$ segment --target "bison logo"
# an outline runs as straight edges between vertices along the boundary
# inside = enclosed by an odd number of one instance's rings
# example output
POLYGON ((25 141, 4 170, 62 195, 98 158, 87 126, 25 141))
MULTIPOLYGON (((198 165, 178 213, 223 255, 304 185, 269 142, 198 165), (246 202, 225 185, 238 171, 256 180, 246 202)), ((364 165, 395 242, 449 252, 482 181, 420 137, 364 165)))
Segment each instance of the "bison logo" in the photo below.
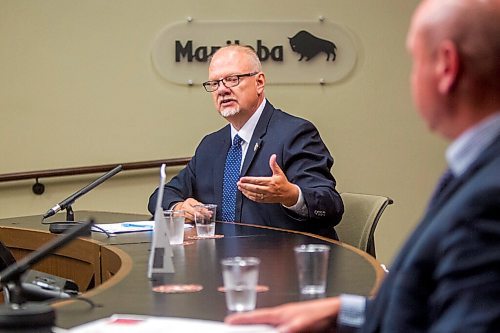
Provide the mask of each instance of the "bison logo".
POLYGON ((327 57, 326 61, 330 61, 330 55, 332 55, 332 61, 335 61, 336 57, 336 46, 333 42, 319 38, 306 31, 302 30, 289 39, 290 45, 293 51, 300 54, 299 62, 305 57, 307 62, 308 61, 317 55, 322 52, 326 53, 327 57))

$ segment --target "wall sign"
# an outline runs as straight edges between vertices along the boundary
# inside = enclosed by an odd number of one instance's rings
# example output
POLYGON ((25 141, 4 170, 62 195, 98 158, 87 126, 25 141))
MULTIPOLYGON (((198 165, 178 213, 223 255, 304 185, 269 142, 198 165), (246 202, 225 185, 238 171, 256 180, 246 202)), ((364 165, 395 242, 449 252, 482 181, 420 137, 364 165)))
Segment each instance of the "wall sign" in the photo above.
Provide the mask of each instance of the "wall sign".
POLYGON ((222 21, 198 21, 189 19, 185 22, 175 23, 164 28, 155 39, 152 50, 152 61, 155 68, 164 79, 179 84, 200 84, 207 80, 209 58, 219 47, 230 44, 250 45, 256 51, 262 63, 269 84, 326 84, 336 82, 346 77, 354 68, 357 60, 357 52, 355 44, 347 31, 337 24, 323 21, 313 22, 244 22, 222 21))

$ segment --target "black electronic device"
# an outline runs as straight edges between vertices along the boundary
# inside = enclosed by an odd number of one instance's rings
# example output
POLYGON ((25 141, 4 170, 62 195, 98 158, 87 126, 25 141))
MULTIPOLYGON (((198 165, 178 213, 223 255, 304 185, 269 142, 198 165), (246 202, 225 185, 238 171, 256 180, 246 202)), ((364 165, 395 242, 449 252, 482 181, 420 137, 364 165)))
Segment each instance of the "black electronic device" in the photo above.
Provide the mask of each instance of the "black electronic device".
MULTIPOLYGON (((63 233, 72 228, 76 225, 81 224, 81 222, 75 222, 74 218, 74 214, 71 205, 80 197, 96 187, 119 172, 123 169, 122 165, 119 165, 114 168, 83 188, 74 193, 47 211, 43 216, 42 221, 49 217, 53 216, 58 212, 62 210, 66 210, 66 221, 45 223, 43 224, 49 224, 49 232, 57 234, 63 233)), ((89 228, 87 235, 86 236, 90 235, 91 232, 89 228)))
POLYGON ((28 270, 21 278, 23 297, 28 300, 33 301, 41 301, 58 298, 68 298, 76 296, 79 294, 79 286, 72 280, 63 278, 50 274, 34 270, 28 270))
MULTIPOLYGON (((79 291, 79 288, 74 281, 35 270, 28 270, 21 277, 21 292, 23 298, 29 301, 42 301, 57 298, 67 298, 78 295, 79 291)), ((14 264, 16 261, 10 250, 0 241, 0 271, 2 271, 9 266, 14 264)), ((7 288, 4 288, 4 300, 8 303, 10 299, 10 294, 7 288)))
MULTIPOLYGON (((23 294, 23 288, 24 284, 21 278, 26 271, 35 264, 56 250, 62 247, 77 237, 87 232, 95 222, 91 220, 75 226, 66 233, 43 245, 18 261, 11 264, 0 272, 0 284, 3 288, 8 290, 9 298, 5 304, 0 304, 0 332, 50 332, 55 323, 55 312, 50 306, 44 303, 28 302, 23 294)), ((2 257, 2 260, 6 258, 8 257, 2 257)))

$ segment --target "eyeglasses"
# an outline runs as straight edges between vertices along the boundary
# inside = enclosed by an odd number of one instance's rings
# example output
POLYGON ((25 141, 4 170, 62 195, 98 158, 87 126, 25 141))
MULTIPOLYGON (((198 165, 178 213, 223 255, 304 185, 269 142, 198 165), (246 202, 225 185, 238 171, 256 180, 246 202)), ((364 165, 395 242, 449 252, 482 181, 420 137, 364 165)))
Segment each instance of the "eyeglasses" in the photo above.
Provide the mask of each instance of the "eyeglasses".
POLYGON ((259 73, 260 72, 254 72, 250 73, 233 75, 228 76, 219 80, 213 80, 204 82, 203 85, 206 91, 209 92, 213 92, 217 90, 221 81, 224 85, 224 86, 228 88, 236 86, 240 83, 240 78, 253 76, 259 73))

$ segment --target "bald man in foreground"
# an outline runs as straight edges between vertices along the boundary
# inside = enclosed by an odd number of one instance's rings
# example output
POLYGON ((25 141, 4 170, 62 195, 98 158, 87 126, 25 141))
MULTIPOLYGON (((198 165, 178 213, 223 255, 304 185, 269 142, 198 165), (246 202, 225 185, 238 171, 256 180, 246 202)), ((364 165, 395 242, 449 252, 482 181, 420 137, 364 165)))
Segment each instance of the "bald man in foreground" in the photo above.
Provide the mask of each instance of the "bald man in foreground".
POLYGON ((449 168, 436 189, 422 220, 401 250, 375 298, 368 300, 361 296, 345 295, 338 297, 285 305, 227 317, 226 322, 233 324, 264 323, 273 325, 283 332, 399 332, 500 332, 500 0, 427 0, 420 4, 413 17, 407 40, 407 47, 413 61, 411 80, 413 99, 421 117, 431 130, 452 141, 445 154, 449 168))

